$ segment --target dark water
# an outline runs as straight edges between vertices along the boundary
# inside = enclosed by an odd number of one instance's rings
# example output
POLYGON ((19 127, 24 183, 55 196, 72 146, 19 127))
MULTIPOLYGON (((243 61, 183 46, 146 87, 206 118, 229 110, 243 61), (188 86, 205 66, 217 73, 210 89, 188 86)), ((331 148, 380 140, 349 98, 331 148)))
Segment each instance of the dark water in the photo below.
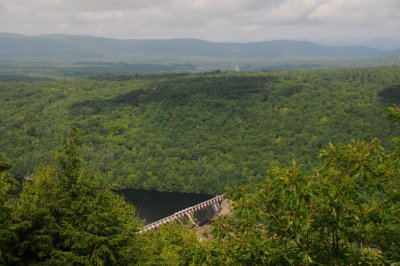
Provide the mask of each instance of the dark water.
POLYGON ((140 218, 145 219, 145 225, 166 217, 186 208, 197 204, 212 198, 213 196, 209 195, 189 193, 169 192, 165 192, 131 189, 124 189, 116 191, 116 192, 124 196, 126 200, 135 206, 140 218))

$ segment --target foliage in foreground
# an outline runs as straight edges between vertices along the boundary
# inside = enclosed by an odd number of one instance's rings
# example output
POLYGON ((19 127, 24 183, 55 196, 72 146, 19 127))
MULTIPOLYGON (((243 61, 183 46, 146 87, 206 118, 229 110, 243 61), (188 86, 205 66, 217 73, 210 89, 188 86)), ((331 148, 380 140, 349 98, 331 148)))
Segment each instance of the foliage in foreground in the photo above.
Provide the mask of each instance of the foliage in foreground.
POLYGON ((136 234, 141 225, 135 216, 134 210, 119 197, 95 185, 89 174, 81 170, 74 171, 74 150, 67 147, 62 169, 46 168, 37 173, 33 184, 25 184, 22 192, 16 200, 10 201, 8 190, 11 186, 7 172, 2 171, 1 246, 1 263, 60 265, 126 265, 130 264, 149 265, 307 265, 315 264, 330 265, 383 265, 400 262, 400 206, 399 151, 387 154, 376 140, 368 142, 354 142, 348 145, 330 145, 320 153, 321 164, 316 172, 309 174, 300 166, 271 168, 265 182, 232 189, 227 195, 233 199, 234 210, 232 215, 217 219, 213 226, 213 239, 209 241, 199 240, 190 229, 179 225, 169 225, 156 232, 136 234))
MULTIPOLYGON (((0 264, 27 265, 233 265, 396 265, 400 262, 400 149, 396 148, 390 153, 386 152, 377 140, 367 141, 354 141, 350 144, 331 145, 320 152, 318 169, 311 173, 296 164, 289 168, 275 167, 270 170, 264 182, 233 188, 227 194, 233 201, 233 212, 230 216, 218 218, 213 224, 212 241, 200 240, 187 226, 169 225, 156 232, 137 234, 142 225, 135 215, 133 207, 126 204, 124 200, 99 185, 93 173, 83 170, 76 149, 76 138, 72 135, 59 158, 60 167, 47 167, 37 172, 32 183, 25 183, 19 196, 14 198, 9 194, 15 187, 15 182, 9 173, 10 164, 1 157, 0 167, 0 264)), ((390 109, 397 121, 396 110, 390 109)))
POLYGON ((143 224, 136 218, 134 208, 126 203, 123 198, 99 186, 91 173, 85 171, 80 168, 80 161, 77 156, 75 143, 76 139, 73 137, 66 142, 64 153, 60 159, 60 168, 46 167, 36 173, 32 183, 25 182, 22 191, 18 197, 12 204, 13 211, 1 225, 7 228, 9 232, 8 237, 2 238, 1 247, 2 254, 0 263, 19 265, 37 264, 52 265, 125 265, 137 262, 138 257, 136 245, 140 246, 140 236, 136 234, 143 224))
POLYGON ((305 265, 310 264, 335 265, 355 265, 359 264, 382 265, 400 261, 400 173, 398 153, 386 154, 377 141, 367 142, 354 142, 350 145, 330 145, 320 153, 321 166, 317 172, 308 175, 299 165, 288 168, 274 167, 269 173, 263 184, 244 187, 232 190, 230 195, 234 201, 234 215, 220 219, 215 224, 214 233, 215 239, 213 243, 219 252, 218 263, 231 264, 305 265))
POLYGON ((200 241, 198 237, 191 228, 186 225, 178 224, 166 224, 158 230, 153 232, 147 232, 146 237, 148 244, 146 247, 146 251, 148 255, 140 264, 153 265, 196 265, 207 264, 207 259, 210 247, 208 242, 200 241))
POLYGON ((13 208, 11 193, 16 189, 17 185, 17 181, 13 178, 9 172, 11 165, 10 163, 0 151, 0 265, 4 263, 4 261, 8 255, 8 245, 7 240, 14 237, 13 233, 10 229, 12 225, 11 218, 13 208))

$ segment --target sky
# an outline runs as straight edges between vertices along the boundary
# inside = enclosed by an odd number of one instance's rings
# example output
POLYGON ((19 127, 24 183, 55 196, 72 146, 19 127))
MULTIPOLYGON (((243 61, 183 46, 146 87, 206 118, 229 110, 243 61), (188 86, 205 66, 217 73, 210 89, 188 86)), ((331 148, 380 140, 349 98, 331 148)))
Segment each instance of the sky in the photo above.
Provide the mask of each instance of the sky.
POLYGON ((328 40, 363 40, 379 38, 400 38, 400 0, 213 0, 73 0, 0 0, 0 32, 11 32, 32 35, 55 33, 90 35, 123 39, 151 39, 194 38, 212 41, 247 42, 281 39, 328 40))

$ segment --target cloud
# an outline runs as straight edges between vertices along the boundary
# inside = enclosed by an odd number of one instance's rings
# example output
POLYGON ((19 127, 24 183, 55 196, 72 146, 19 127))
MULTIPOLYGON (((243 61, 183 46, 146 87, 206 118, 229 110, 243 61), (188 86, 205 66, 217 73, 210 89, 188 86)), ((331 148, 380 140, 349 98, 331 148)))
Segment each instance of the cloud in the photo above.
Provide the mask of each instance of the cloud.
POLYGON ((272 39, 319 38, 338 38, 357 37, 361 38, 385 36, 392 37, 399 37, 400 19, 400 0, 286 0, 190 0, 80 0, 0 0, 0 32, 15 32, 33 35, 57 32, 75 34, 86 34, 120 38, 171 38, 182 37, 199 38, 216 41, 248 41, 272 39))
POLYGON ((400 10, 400 1, 396 0, 379 1, 373 0, 355 0, 351 1, 343 0, 332 0, 318 7, 309 17, 317 19, 323 22, 330 22, 343 24, 350 23, 355 23, 365 25, 376 23, 376 22, 392 18, 400 20, 399 12, 400 10))

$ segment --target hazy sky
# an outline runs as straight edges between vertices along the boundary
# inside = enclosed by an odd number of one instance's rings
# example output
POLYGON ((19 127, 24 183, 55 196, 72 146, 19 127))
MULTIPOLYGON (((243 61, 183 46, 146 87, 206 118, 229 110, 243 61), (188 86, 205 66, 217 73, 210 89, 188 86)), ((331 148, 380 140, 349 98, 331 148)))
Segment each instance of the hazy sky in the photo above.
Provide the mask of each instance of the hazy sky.
POLYGON ((344 39, 348 38, 365 39, 380 37, 400 37, 400 0, 213 0, 67 0, 0 0, 0 32, 13 32, 31 35, 51 33, 63 33, 92 35, 119 38, 197 38, 214 41, 252 41, 278 39, 344 39))

